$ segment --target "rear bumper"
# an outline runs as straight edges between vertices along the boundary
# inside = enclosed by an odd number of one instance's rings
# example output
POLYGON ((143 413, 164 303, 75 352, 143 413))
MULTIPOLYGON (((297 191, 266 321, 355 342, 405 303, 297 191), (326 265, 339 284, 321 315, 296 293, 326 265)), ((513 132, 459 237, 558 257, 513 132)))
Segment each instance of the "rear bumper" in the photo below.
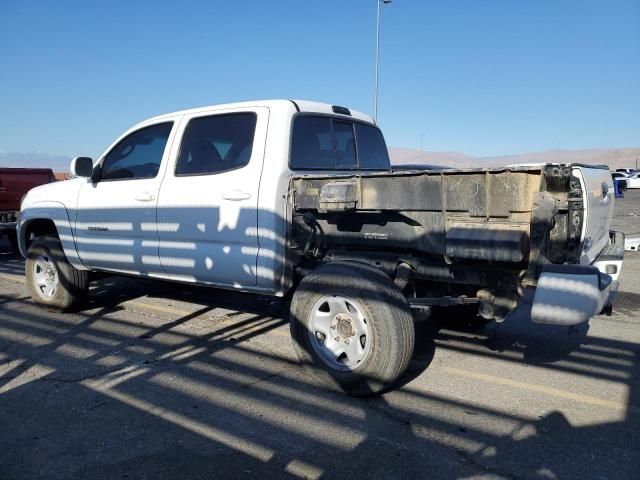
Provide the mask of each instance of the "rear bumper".
POLYGON ((545 265, 539 279, 535 292, 531 315, 532 321, 536 323, 558 325, 577 325, 606 310, 611 306, 618 288, 618 279, 622 265, 624 249, 624 235, 619 232, 611 232, 611 242, 596 259, 592 265, 545 265))

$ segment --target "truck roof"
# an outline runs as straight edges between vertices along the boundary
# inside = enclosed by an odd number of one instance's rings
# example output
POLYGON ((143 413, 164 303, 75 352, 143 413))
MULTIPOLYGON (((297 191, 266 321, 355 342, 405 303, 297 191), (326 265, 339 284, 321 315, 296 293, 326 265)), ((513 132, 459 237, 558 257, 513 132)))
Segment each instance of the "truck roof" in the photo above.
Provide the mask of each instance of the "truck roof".
POLYGON ((285 108, 290 109, 293 105, 296 110, 302 112, 341 115, 374 124, 376 124, 372 117, 362 112, 346 107, 351 115, 348 115, 341 112, 346 108, 344 107, 321 102, 302 100, 276 99, 260 100, 220 104, 201 107, 172 112, 156 116, 147 120, 150 121, 160 120, 166 117, 204 112, 214 109, 225 109, 262 106, 274 109, 285 108))

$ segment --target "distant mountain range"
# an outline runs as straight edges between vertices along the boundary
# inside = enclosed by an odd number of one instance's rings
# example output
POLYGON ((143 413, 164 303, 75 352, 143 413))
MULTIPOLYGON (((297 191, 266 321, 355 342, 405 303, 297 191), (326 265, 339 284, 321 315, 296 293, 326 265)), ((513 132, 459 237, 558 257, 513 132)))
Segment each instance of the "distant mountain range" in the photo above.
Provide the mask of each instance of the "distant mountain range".
MULTIPOLYGON (((457 152, 423 152, 411 149, 390 147, 391 164, 431 164, 457 168, 480 167, 496 167, 514 164, 531 163, 545 163, 549 162, 567 163, 606 164, 612 169, 629 167, 634 168, 637 162, 640 167, 640 147, 624 148, 608 148, 581 150, 553 150, 514 155, 510 155, 491 157, 476 157, 457 152)), ((55 155, 39 152, 20 152, 16 153, 0 152, 0 167, 37 167, 50 168, 55 172, 68 172, 70 157, 63 155, 55 155)))
POLYGON ((635 168, 637 163, 640 169, 640 147, 626 148, 610 148, 575 150, 552 150, 522 154, 491 157, 475 157, 457 152, 424 152, 409 149, 393 147, 389 149, 392 164, 429 164, 446 166, 456 168, 481 167, 496 167, 517 164, 544 163, 570 163, 601 164, 608 165, 613 171, 617 168, 635 168))
POLYGON ((0 152, 0 167, 44 168, 50 168, 55 172, 67 172, 71 158, 64 155, 55 155, 39 152, 0 152))

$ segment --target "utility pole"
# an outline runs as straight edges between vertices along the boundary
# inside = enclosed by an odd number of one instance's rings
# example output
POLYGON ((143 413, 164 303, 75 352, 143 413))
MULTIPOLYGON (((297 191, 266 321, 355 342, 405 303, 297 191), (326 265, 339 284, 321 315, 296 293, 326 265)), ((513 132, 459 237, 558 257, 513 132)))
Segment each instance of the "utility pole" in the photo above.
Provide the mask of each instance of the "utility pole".
POLYGON ((376 40, 376 48, 375 71, 375 84, 374 107, 374 121, 377 122, 378 112, 378 101, 379 79, 379 66, 380 34, 380 26, 381 8, 381 4, 388 4, 392 3, 392 0, 376 0, 377 8, 376 40))

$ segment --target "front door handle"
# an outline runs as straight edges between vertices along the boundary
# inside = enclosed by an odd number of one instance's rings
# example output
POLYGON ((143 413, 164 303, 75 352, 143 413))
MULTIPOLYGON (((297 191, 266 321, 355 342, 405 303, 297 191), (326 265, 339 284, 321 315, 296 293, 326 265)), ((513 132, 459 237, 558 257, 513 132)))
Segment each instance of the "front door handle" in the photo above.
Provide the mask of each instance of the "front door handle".
POLYGON ((148 192, 143 192, 141 193, 140 193, 134 197, 136 201, 145 202, 147 202, 155 200, 155 196, 148 192))
POLYGON ((237 190, 233 190, 235 191, 228 192, 224 194, 223 193, 223 198, 226 200, 236 201, 247 200, 251 198, 251 194, 237 190))

